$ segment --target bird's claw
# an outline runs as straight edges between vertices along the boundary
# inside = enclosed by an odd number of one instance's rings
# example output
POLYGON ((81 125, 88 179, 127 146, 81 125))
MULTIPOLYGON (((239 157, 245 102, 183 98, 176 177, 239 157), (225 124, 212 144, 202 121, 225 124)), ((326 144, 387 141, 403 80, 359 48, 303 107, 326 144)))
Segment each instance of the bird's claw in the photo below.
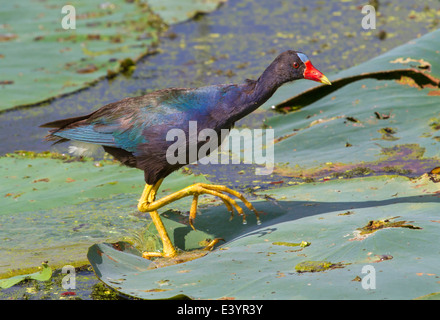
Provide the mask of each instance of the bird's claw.
POLYGON ((199 184, 193 185, 194 189, 194 196, 190 212, 189 223, 192 228, 196 230, 193 224, 193 222, 196 216, 198 197, 201 194, 210 194, 219 197, 223 202, 227 208, 231 215, 230 221, 233 219, 234 213, 234 208, 237 210, 238 214, 242 216, 243 220, 243 224, 247 224, 246 215, 241 207, 237 204, 235 200, 231 198, 228 194, 235 196, 241 200, 249 210, 253 211, 256 217, 258 226, 261 223, 259 217, 259 213, 253 206, 250 202, 246 200, 242 194, 236 191, 230 189, 224 186, 218 185, 212 185, 200 183, 199 184))
POLYGON ((222 238, 216 238, 212 240, 211 240, 209 244, 202 249, 205 251, 211 251, 214 247, 219 241, 226 241, 222 238))

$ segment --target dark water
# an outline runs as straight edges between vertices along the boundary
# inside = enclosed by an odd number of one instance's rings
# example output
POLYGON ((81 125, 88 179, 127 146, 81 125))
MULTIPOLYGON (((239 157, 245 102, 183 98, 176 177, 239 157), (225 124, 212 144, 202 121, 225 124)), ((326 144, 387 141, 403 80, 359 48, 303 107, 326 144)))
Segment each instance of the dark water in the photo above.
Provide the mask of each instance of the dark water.
MULTIPOLYGON (((106 104, 126 97, 139 95, 167 87, 193 87, 210 84, 242 82, 246 78, 257 78, 268 64, 281 52, 287 49, 296 49, 307 53, 317 67, 326 74, 358 64, 429 31, 435 27, 436 20, 408 18, 413 12, 419 13, 440 8, 438 1, 381 1, 378 9, 377 30, 363 30, 361 26, 362 17, 361 8, 367 2, 357 0, 352 2, 308 0, 293 1, 279 0, 230 0, 216 11, 207 15, 200 15, 194 20, 172 26, 161 40, 158 54, 148 56, 138 63, 135 72, 129 77, 121 75, 111 80, 105 79, 93 86, 73 94, 33 107, 0 113, 0 155, 17 150, 45 151, 52 147, 42 139, 48 130, 37 127, 43 123, 62 118, 86 114, 106 104), (385 32, 385 39, 381 40, 379 36, 380 32, 385 32)), ((58 152, 66 152, 67 144, 56 147, 58 152)))

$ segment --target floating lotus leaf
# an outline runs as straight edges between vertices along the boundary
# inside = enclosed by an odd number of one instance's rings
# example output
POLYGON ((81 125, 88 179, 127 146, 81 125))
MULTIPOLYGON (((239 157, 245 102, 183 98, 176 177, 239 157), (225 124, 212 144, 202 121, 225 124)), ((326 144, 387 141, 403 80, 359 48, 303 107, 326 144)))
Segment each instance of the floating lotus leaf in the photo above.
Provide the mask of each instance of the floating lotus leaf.
POLYGON ((179 247, 184 248, 186 243, 196 243, 194 237, 221 236, 227 240, 219 248, 196 260, 154 269, 151 261, 140 258, 140 252, 123 250, 110 244, 98 244, 90 248, 88 256, 97 276, 105 283, 125 295, 148 299, 176 298, 183 295, 195 299, 215 299, 224 298, 247 299, 345 299, 409 299, 438 291, 437 276, 436 236, 439 231, 437 187, 427 178, 413 181, 404 177, 383 176, 305 184, 297 187, 281 188, 271 191, 270 195, 278 200, 274 203, 255 201, 256 208, 263 211, 261 227, 250 216, 245 226, 235 219, 229 222, 222 214, 221 208, 204 210, 195 222, 199 231, 194 231, 186 224, 177 224, 178 216, 169 215, 163 220, 179 247), (414 228, 398 226, 381 229, 362 238, 358 228, 362 228, 372 220, 380 220, 394 218, 395 222, 406 221, 406 225, 411 224, 414 228), (364 266, 371 266, 375 269, 376 289, 362 288, 362 278, 366 284, 367 274, 362 272, 364 266), (311 242, 307 247, 278 245, 280 242, 299 243, 303 241, 311 242), (327 267, 307 269, 311 261, 319 262, 327 267))

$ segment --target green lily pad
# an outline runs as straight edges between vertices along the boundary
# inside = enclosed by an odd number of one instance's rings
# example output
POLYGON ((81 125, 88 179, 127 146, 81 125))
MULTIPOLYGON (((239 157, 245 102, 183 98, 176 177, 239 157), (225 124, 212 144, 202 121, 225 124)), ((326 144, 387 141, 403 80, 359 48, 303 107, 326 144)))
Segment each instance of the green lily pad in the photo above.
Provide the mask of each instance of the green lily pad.
POLYGON ((2 74, 0 80, 0 93, 2 97, 0 104, 0 111, 22 106, 37 104, 52 98, 79 90, 92 84, 106 76, 112 76, 119 72, 129 74, 135 67, 134 63, 142 57, 155 51, 161 32, 166 29, 166 25, 190 19, 198 12, 208 12, 216 9, 221 0, 213 1, 159 1, 132 1, 116 0, 111 2, 74 0, 67 3, 75 8, 76 20, 74 29, 65 29, 62 25, 63 18, 69 26, 72 20, 67 18, 68 12, 62 14, 62 9, 65 4, 55 0, 41 1, 26 0, 18 3, 10 2, 3 3, 0 12, 0 18, 3 27, 0 31, 0 58, 2 65, 2 74), (158 10, 152 10, 150 4, 158 10))
POLYGON ((26 279, 31 279, 41 281, 46 281, 50 279, 52 275, 52 270, 48 265, 47 263, 43 263, 42 270, 31 274, 25 274, 12 277, 5 279, 1 279, 0 282, 0 289, 6 289, 26 279))
POLYGON ((177 224, 178 217, 169 216, 164 218, 165 224, 174 236, 174 242, 183 249, 185 243, 197 243, 190 239, 200 233, 200 238, 222 236, 227 242, 201 258, 161 268, 151 269, 151 261, 141 258, 139 252, 119 250, 110 244, 96 244, 89 249, 88 258, 100 280, 124 295, 147 299, 174 298, 184 296, 195 299, 217 299, 224 298, 247 299, 347 299, 410 299, 438 290, 436 276, 423 277, 419 274, 438 274, 437 265, 438 258, 435 239, 440 227, 437 221, 439 204, 436 185, 427 179, 422 178, 416 182, 404 177, 383 176, 330 181, 323 183, 313 183, 273 190, 270 195, 277 200, 275 204, 262 201, 253 202, 257 209, 263 211, 261 227, 250 217, 247 225, 243 225, 236 219, 229 221, 221 214, 222 208, 206 209, 195 220, 198 231, 194 231, 186 224, 177 224), (379 220, 394 217, 397 211, 401 220, 412 221, 422 229, 397 228, 384 228, 362 239, 357 237, 360 228, 372 220, 379 220), (331 266, 317 272, 307 272, 297 273, 294 266, 303 265, 308 261, 329 261, 331 266), (374 267, 376 279, 376 289, 364 289, 361 282, 351 281, 357 277, 363 279, 368 275, 361 271, 368 265, 374 267), (275 244, 279 242, 295 242, 306 241, 312 243, 299 252, 293 248, 275 244), (350 215, 340 215, 348 210, 355 211, 350 215), (398 196, 392 198, 392 192, 398 192, 398 196), (374 193, 365 192, 374 188, 374 193), (404 286, 409 290, 399 290, 404 286))
POLYGON ((118 72, 123 60, 129 58, 135 61, 150 51, 157 41, 159 32, 164 29, 163 22, 146 5, 140 2, 131 3, 117 0, 110 3, 102 3, 98 1, 72 1, 68 3, 75 8, 76 18, 75 29, 64 29, 61 24, 62 20, 68 13, 62 14, 61 9, 65 4, 54 1, 22 1, 18 3, 5 3, 0 12, 0 16, 8 34, 15 35, 6 41, 0 42, 0 51, 2 55, 2 78, 10 83, 0 88, 2 99, 0 110, 4 110, 19 106, 34 104, 57 96, 78 90, 111 73, 118 72))

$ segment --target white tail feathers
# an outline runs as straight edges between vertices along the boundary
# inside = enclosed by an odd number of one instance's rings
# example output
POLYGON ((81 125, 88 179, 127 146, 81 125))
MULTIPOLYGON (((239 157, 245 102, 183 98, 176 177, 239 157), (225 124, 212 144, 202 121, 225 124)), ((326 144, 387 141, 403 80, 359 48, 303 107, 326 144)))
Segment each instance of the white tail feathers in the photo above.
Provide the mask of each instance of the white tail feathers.
POLYGON ((68 148, 68 152, 74 156, 84 156, 89 157, 97 153, 98 153, 99 150, 101 146, 96 144, 89 143, 76 141, 72 141, 70 146, 68 148))

